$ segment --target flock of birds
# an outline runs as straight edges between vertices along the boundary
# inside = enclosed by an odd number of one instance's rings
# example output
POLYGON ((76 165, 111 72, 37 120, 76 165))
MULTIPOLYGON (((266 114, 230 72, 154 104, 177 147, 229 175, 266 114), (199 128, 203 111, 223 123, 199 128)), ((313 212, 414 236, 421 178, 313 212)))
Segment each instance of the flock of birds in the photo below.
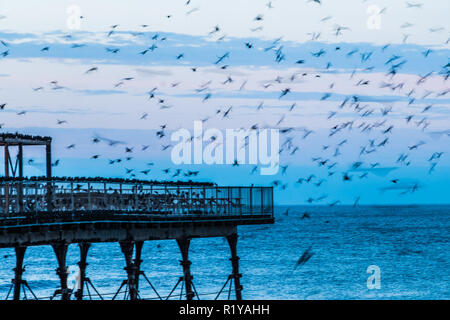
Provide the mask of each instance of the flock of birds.
MULTIPOLYGON (((344 183, 368 178, 369 173, 384 176, 397 168, 411 166, 411 154, 422 148, 426 141, 421 140, 400 150, 395 164, 390 167, 383 166, 380 162, 372 162, 363 160, 365 156, 381 152, 391 141, 395 126, 390 120, 389 115, 394 112, 393 106, 387 105, 378 109, 365 102, 357 92, 359 88, 371 87, 384 89, 406 97, 408 106, 413 106, 420 99, 445 97, 450 91, 450 87, 443 91, 427 91, 424 95, 418 96, 418 88, 432 77, 441 77, 444 84, 450 78, 450 62, 442 66, 440 70, 431 70, 423 75, 417 75, 417 81, 414 88, 398 80, 397 76, 408 60, 398 54, 394 54, 385 61, 385 80, 378 84, 363 78, 356 80, 357 70, 352 73, 350 80, 354 82, 355 94, 349 95, 324 117, 330 122, 328 138, 343 136, 338 143, 326 142, 322 147, 322 153, 311 158, 313 165, 323 169, 323 174, 312 174, 297 178, 295 185, 314 185, 318 191, 305 199, 308 204, 321 204, 325 202, 331 207, 342 203, 339 199, 328 200, 328 194, 320 194, 319 190, 332 176, 341 176, 344 183), (345 145, 352 143, 346 134, 350 131, 364 133, 368 136, 367 142, 360 146, 359 156, 350 166, 343 170, 338 168, 346 165, 340 162, 345 145), (341 113, 349 113, 353 115, 353 119, 340 122, 336 120, 341 113), (382 134, 382 139, 378 138, 377 134, 382 134)), ((263 89, 281 87, 277 98, 281 101, 294 92, 289 83, 293 83, 296 79, 321 78, 323 74, 319 71, 315 72, 301 68, 310 60, 327 57, 328 52, 324 49, 320 49, 304 57, 298 57, 294 64, 300 69, 289 77, 278 77, 262 85, 263 89)), ((295 156, 300 150, 300 143, 315 133, 312 129, 301 127, 285 127, 284 123, 291 113, 299 107, 293 102, 275 125, 269 126, 279 128, 282 137, 280 154, 286 158, 295 156)), ((109 165, 125 164, 133 159, 133 152, 153 149, 151 145, 132 146, 125 141, 115 140, 95 133, 90 142, 94 145, 101 144, 123 148, 123 157, 106 160, 109 165)), ((426 106, 419 112, 412 112, 404 117, 404 123, 431 136, 450 136, 450 130, 438 131, 430 131, 431 121, 427 115, 434 108, 431 104, 426 106)), ((381 48, 381 52, 360 52, 358 48, 344 53, 341 45, 335 45, 334 54, 341 54, 347 57, 360 56, 361 65, 357 68, 364 73, 369 73, 375 68, 369 64, 375 55, 384 53, 391 45, 387 44, 381 48)), ((414 193, 423 186, 419 181, 405 181, 401 178, 391 177, 382 191, 399 190, 401 195, 414 193)), ((269 44, 263 51, 274 56, 274 61, 280 64, 286 62, 286 55, 281 36, 269 44)), ((149 45, 135 54, 140 55, 157 54, 159 48, 164 46, 167 37, 159 33, 155 33, 150 36, 149 45)), ((161 171, 168 179, 201 177, 200 171, 184 170, 180 168, 166 168, 161 171)), ((173 107, 155 86, 147 91, 147 99, 154 101, 161 110, 173 107)), ((135 178, 139 176, 152 176, 154 163, 150 161, 145 168, 125 168, 124 177, 135 178)), ((155 135, 161 142, 161 150, 169 152, 172 145, 167 142, 170 123, 161 123, 155 135)), ((203 118, 202 123, 214 118, 226 120, 234 113, 237 107, 228 106, 212 111, 210 116, 203 118)), ((228 51, 211 58, 213 67, 223 70, 231 68, 228 61, 233 52, 228 51)), ((443 151, 438 150, 424 156, 429 164, 429 175, 435 171, 437 165, 445 156, 443 151)), ((212 79, 195 89, 195 93, 201 96, 201 102, 206 103, 214 96, 211 91, 212 79)), ((214 37, 216 41, 223 41, 227 37, 221 26, 217 25, 206 31, 207 37, 214 37)), ((251 19, 256 23, 251 32, 263 32, 265 15, 261 13, 251 19)), ((4 47, 0 57, 14 57, 14 45, 1 40, 0 45, 4 47)), ((332 31, 336 38, 352 30, 348 27, 336 24, 332 31)), ((272 181, 272 185, 281 192, 291 186, 281 178, 272 181)), ((309 247, 300 258, 296 266, 300 266, 307 262, 313 254, 309 247)), ((120 78, 112 87, 117 88, 133 81, 134 77, 125 76, 120 78)), ((405 2, 405 10, 422 10, 424 5, 420 3, 405 2)), ((108 29, 104 37, 112 38, 121 27, 118 23, 108 29)), ((58 79, 49 83, 50 90, 61 90, 65 88, 58 79)), ((142 31, 130 33, 134 36, 146 36, 149 25, 139 25, 142 31)), ((120 48, 106 47, 106 55, 121 55, 120 48)), ((188 16, 201 8, 192 7, 191 1, 187 0, 185 3, 188 16)), ((289 176, 289 166, 280 162, 281 176, 289 176)), ((229 74, 221 84, 225 87, 237 80, 229 74)), ((422 52, 424 63, 433 55, 433 49, 422 52)), ((322 32, 309 32, 312 41, 320 40, 322 32)), ((247 40, 241 45, 248 50, 255 50, 255 45, 247 40)), ((319 101, 329 102, 333 93, 324 93, 319 101)), ((85 71, 86 76, 99 71, 99 67, 93 66, 85 71)), ((79 50, 88 44, 72 43, 69 48, 79 50)), ((322 0, 305 0, 312 5, 325 6, 322 0)), ((264 109, 264 100, 253 109, 256 114, 264 109)), ((43 55, 51 51, 51 45, 45 45, 40 50, 43 55)), ((445 28, 429 28, 430 33, 444 32, 445 28)), ((181 52, 174 57, 174 61, 185 59, 185 54, 181 52)), ((202 67, 186 66, 193 73, 198 72, 202 67)), ((69 150, 76 150, 77 143, 71 143, 65 147, 69 150)), ((47 90, 47 85, 33 87, 34 91, 47 90)), ((329 61, 324 67, 325 72, 333 67, 333 62, 329 61)), ((271 1, 265 5, 268 11, 274 8, 275 4, 271 1)), ((102 158, 101 154, 94 153, 91 157, 92 161, 102 158)), ((406 21, 400 28, 409 29, 413 24, 406 21)), ((8 102, 0 102, 0 111, 8 107, 8 102)), ((149 113, 145 112, 137 118, 144 120, 149 117, 149 113)), ((243 80, 239 90, 245 90, 248 80, 243 80)), ((62 119, 57 121, 57 125, 66 125, 69 121, 62 119)), ((325 22, 333 19, 332 15, 327 15, 320 21, 325 22)), ((250 129, 264 128, 262 124, 253 124, 250 129)), ((404 34, 402 40, 405 44, 411 35, 404 34)), ((361 195, 354 198, 354 206, 358 205, 361 195)), ((176 88, 181 82, 172 82, 169 87, 176 88)), ((257 173, 258 165, 251 169, 250 174, 257 173)), ((307 219, 311 217, 306 211, 301 218, 307 219)), ((56 160, 52 166, 61 165, 61 160, 56 160)), ((329 92, 333 89, 335 83, 329 83, 329 92)), ((236 167, 242 165, 236 160, 232 166, 236 167)), ((27 111, 20 111, 17 115, 22 117, 27 111)), ((29 159, 28 164, 33 166, 34 160, 29 159)), ((65 40, 71 40, 73 36, 67 35, 65 40)), ((450 43, 449 37, 443 44, 450 43)), ((166 18, 171 19, 172 15, 168 14, 166 18)), ((381 14, 388 9, 383 8, 381 14)))

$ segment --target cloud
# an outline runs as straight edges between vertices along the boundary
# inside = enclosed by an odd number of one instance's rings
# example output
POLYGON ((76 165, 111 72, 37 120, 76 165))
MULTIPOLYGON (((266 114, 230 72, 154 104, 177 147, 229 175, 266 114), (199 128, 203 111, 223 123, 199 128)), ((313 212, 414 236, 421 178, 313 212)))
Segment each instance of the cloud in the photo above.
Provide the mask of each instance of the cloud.
MULTIPOLYGON (((427 59, 421 54, 430 47, 412 44, 393 45, 383 49, 383 46, 367 43, 332 43, 313 41, 301 43, 280 40, 274 46, 273 41, 255 38, 237 38, 229 37, 228 41, 212 42, 202 36, 195 36, 168 32, 156 33, 158 39, 149 41, 155 36, 155 32, 144 32, 139 36, 134 36, 125 31, 117 32, 113 38, 108 38, 104 33, 80 32, 67 39, 67 34, 61 31, 40 34, 0 32, 0 39, 5 39, 10 45, 8 58, 30 58, 95 60, 103 64, 127 64, 136 66, 161 65, 188 65, 198 67, 206 67, 205 72, 231 72, 230 69, 224 70, 211 67, 218 57, 227 52, 232 53, 223 63, 232 66, 251 66, 255 67, 269 66, 281 69, 294 68, 310 69, 325 74, 338 74, 355 71, 368 73, 379 72, 386 73, 389 68, 385 63, 394 54, 402 57, 401 60, 407 61, 401 68, 400 72, 414 74, 425 74, 432 70, 438 72, 448 63, 449 49, 435 49, 427 59), (280 63, 275 62, 275 48, 283 51, 286 59, 280 63), (138 54, 153 44, 158 47, 144 55, 138 54), (365 53, 373 53, 368 60, 363 63, 360 56, 365 53), (105 50, 112 47, 120 49, 115 55, 105 50), (314 57, 312 53, 322 50, 326 53, 320 57, 314 57), (49 51, 44 53, 40 51, 44 45, 49 45, 49 51), (248 50, 244 44, 250 42, 255 47, 248 50), (180 53, 184 53, 184 59, 180 60, 175 59, 180 53), (73 44, 83 44, 83 47, 73 48, 73 44), (297 60, 304 60, 304 64, 296 65, 297 60), (331 67, 326 69, 327 63, 331 61, 331 67), (275 46, 272 50, 261 50, 275 46), (356 50, 351 56, 347 54, 356 50)), ((245 75, 239 70, 233 70, 235 75, 245 75)))
POLYGON ((85 89, 83 90, 73 90, 74 92, 81 93, 87 95, 108 95, 121 94, 125 94, 128 92, 121 90, 99 90, 85 89))
POLYGON ((135 71, 141 75, 146 76, 155 76, 153 75, 162 76, 170 76, 174 74, 169 70, 167 69, 148 68, 136 68, 135 71))

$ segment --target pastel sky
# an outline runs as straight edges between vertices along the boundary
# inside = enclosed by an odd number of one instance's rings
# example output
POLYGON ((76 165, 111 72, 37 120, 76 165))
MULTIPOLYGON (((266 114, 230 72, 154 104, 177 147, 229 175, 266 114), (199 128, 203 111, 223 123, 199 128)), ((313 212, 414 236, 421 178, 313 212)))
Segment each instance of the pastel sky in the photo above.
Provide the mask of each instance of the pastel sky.
MULTIPOLYGON (((0 100, 0 122, 2 132, 20 132, 54 136, 54 160, 60 160, 54 171, 57 176, 107 176, 149 179, 188 179, 174 174, 178 171, 199 170, 198 179, 229 185, 275 185, 277 203, 311 204, 391 204, 448 203, 449 178, 450 86, 450 36, 450 1, 367 1, 359 0, 337 1, 323 0, 320 4, 310 1, 210 1, 0 1, 0 100), (203 120, 205 128, 281 128, 280 172, 275 176, 261 176, 252 172, 253 166, 243 164, 239 166, 175 165, 171 162, 171 133, 181 127, 192 131, 194 120, 203 120), (98 144, 91 143, 94 136, 107 138, 98 144), (124 141, 114 146, 109 146, 106 139, 124 141), (156 133, 163 129, 165 136, 160 139, 156 133), (125 147, 133 148, 133 152, 125 154, 125 147), (119 157, 124 161, 108 164, 119 157), (165 168, 171 168, 169 175, 162 172, 165 168), (151 168, 148 176, 141 172, 151 168), (126 169, 134 169, 130 175, 126 169)), ((42 150, 33 148, 25 152, 26 159, 34 159, 25 169, 25 175, 43 175, 42 150)))

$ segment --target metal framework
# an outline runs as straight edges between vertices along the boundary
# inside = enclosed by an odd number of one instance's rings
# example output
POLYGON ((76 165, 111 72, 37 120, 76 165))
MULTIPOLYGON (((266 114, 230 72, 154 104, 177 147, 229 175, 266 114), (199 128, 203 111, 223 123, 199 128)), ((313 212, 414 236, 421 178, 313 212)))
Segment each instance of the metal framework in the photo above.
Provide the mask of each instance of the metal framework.
MULTIPOLYGON (((0 146, 4 146, 4 177, 8 178, 9 176, 22 178, 24 177, 23 164, 23 146, 45 146, 46 164, 46 177, 49 178, 52 176, 51 147, 52 137, 33 136, 15 133, 14 134, 8 133, 2 133, 0 136, 0 146), (10 155, 10 147, 17 147, 18 150, 14 165, 10 155)), ((9 203, 9 191, 6 187, 3 194, 4 196, 5 206, 4 204, 5 213, 8 213, 9 203)), ((22 189, 19 188, 17 196, 20 198, 22 197, 22 189)))
POLYGON ((59 213, 68 212, 72 213, 101 212, 107 213, 128 212, 141 212, 168 215, 204 214, 215 215, 240 215, 267 214, 273 211, 272 187, 243 187, 187 186, 156 186, 133 183, 121 183, 93 182, 80 179, 75 182, 69 182, 54 178, 42 180, 10 179, 0 182, 0 215, 14 216, 33 215, 48 211, 59 213))
POLYGON ((14 134, 8 133, 2 133, 0 136, 0 146, 4 147, 5 175, 5 177, 9 177, 11 172, 13 177, 17 176, 19 177, 23 177, 23 146, 45 146, 46 164, 46 175, 49 179, 52 175, 51 168, 51 145, 52 139, 51 137, 35 136, 21 134, 15 133, 14 134), (11 159, 9 149, 11 147, 18 147, 18 153, 14 165, 11 159))

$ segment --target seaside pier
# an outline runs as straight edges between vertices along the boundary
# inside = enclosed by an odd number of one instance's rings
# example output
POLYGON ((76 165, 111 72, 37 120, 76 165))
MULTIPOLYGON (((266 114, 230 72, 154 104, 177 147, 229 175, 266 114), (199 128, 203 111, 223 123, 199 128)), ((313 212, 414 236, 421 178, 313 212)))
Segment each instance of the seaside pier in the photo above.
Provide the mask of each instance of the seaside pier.
POLYGON ((269 224, 274 223, 273 208, 273 187, 241 187, 219 186, 211 183, 128 180, 124 179, 52 177, 51 150, 51 138, 12 134, 0 134, 0 146, 4 146, 5 174, 0 179, 0 248, 15 248, 16 265, 12 273, 13 278, 6 298, 20 300, 28 289, 28 296, 38 299, 25 279, 24 262, 27 248, 31 246, 51 245, 57 259, 56 273, 61 283, 52 296, 67 300, 74 299, 81 300, 87 297, 92 298, 91 289, 97 297, 103 299, 88 276, 88 253, 92 243, 109 242, 118 242, 124 257, 126 279, 118 285, 118 289, 113 299, 123 295, 124 299, 143 299, 139 291, 139 281, 147 281, 159 299, 169 299, 177 288, 181 288, 184 297, 188 300, 199 298, 190 269, 189 250, 191 238, 226 237, 230 248, 231 273, 216 298, 229 286, 229 298, 233 283, 236 300, 242 299, 242 287, 240 282, 239 259, 237 253, 238 225, 269 224), (167 297, 161 297, 141 268, 143 243, 152 240, 176 240, 180 251, 182 274, 172 291, 167 297), (46 176, 25 178, 23 171, 23 147, 32 145, 45 147, 46 176), (70 244, 77 244, 80 250, 78 287, 74 290, 68 288, 68 269, 65 258, 70 244), (10 148, 18 148, 15 163, 10 155, 10 148))

